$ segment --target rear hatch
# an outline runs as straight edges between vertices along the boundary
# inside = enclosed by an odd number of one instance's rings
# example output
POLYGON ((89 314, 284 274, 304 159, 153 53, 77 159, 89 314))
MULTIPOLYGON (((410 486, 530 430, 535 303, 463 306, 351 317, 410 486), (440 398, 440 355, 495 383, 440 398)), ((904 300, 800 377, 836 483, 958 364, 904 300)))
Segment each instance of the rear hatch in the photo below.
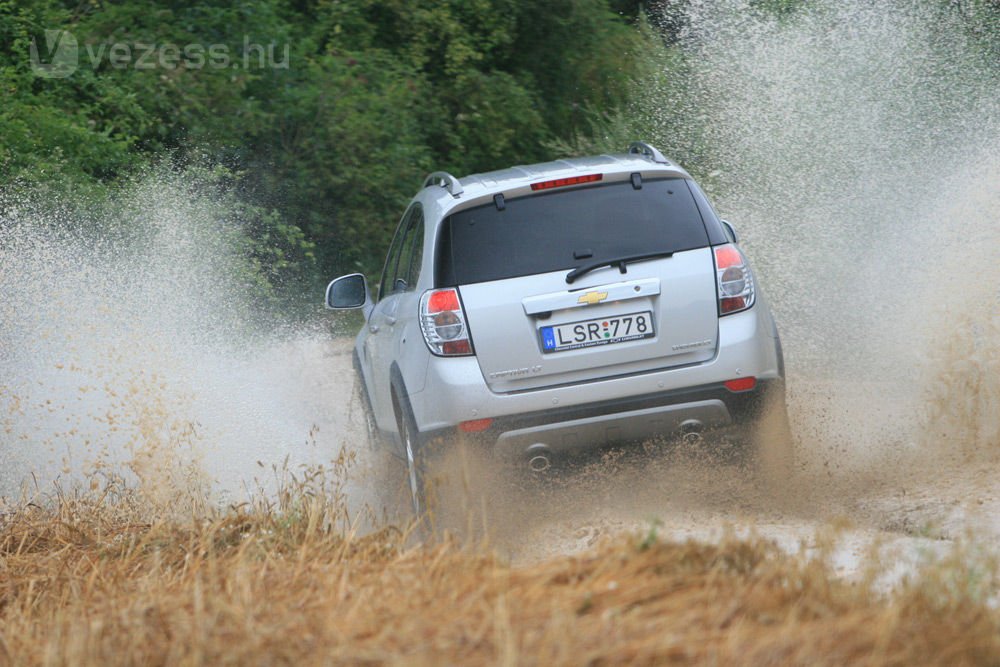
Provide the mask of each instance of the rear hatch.
POLYGON ((441 286, 458 286, 478 362, 488 386, 495 392, 521 391, 705 362, 714 356, 717 344, 718 319, 715 271, 708 234, 685 178, 647 180, 637 189, 629 180, 535 194, 463 210, 448 217, 441 228, 436 282, 441 286), (576 268, 580 274, 567 281, 567 275, 576 268))

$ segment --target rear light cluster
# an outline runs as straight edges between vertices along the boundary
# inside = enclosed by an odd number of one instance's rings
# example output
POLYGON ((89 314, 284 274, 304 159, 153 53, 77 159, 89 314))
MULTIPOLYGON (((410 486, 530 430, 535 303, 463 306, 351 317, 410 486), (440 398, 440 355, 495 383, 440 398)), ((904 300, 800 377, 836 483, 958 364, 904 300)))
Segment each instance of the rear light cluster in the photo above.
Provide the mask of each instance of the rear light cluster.
POLYGON ((422 334, 430 350, 435 354, 441 356, 465 356, 473 353, 465 316, 461 306, 458 293, 454 287, 445 289, 429 290, 422 295, 419 308, 419 316, 422 334))
POLYGON ((737 247, 731 244, 726 244, 714 247, 714 254, 718 285, 719 311, 720 316, 734 313, 749 309, 755 302, 755 291, 753 277, 745 258, 737 247))

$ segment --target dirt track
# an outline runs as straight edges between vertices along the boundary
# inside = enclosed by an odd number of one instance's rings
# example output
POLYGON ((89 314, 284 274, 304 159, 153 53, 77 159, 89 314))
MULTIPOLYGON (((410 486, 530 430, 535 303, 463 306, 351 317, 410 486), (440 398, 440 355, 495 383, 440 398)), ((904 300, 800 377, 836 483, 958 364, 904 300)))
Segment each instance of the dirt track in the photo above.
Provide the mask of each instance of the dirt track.
MULTIPOLYGON (((903 575, 929 556, 945 552, 957 540, 993 548, 1000 531, 1000 486, 988 456, 961 456, 951 450, 961 443, 931 440, 915 429, 922 406, 893 383, 812 382, 793 375, 789 389, 790 412, 796 433, 797 473, 785 483, 769 488, 741 466, 708 460, 703 454, 673 451, 667 455, 611 458, 559 476, 550 483, 532 486, 527 494, 513 491, 509 480, 496 480, 482 471, 462 474, 460 465, 452 465, 451 477, 487 485, 486 501, 446 524, 453 530, 487 533, 498 548, 515 562, 531 562, 554 554, 577 552, 610 535, 654 532, 666 539, 719 539, 730 531, 757 534, 773 540, 788 552, 828 553, 837 572, 846 577, 860 576, 871 564, 883 568, 886 584, 903 575)), ((360 450, 350 496, 355 507, 373 503, 393 517, 407 517, 406 494, 399 461, 360 450), (395 494, 375 494, 376 485, 395 494)), ((344 406, 341 399, 350 387, 350 363, 342 342, 323 352, 323 363, 307 364, 317 374, 308 376, 318 396, 337 397, 326 404, 340 404, 336 411, 326 411, 332 429, 348 443, 361 426, 356 405, 344 406)))
MULTIPOLYGON (((467 483, 480 492, 471 506, 454 505, 442 524, 450 530, 478 537, 484 536, 516 564, 579 551, 617 533, 654 533, 666 539, 720 539, 727 531, 756 532, 790 551, 826 549, 842 576, 858 576, 869 563, 886 567, 887 582, 910 570, 912 565, 958 541, 971 541, 993 552, 1000 532, 1000 487, 990 453, 970 450, 967 433, 952 431, 933 438, 920 431, 928 399, 910 391, 908 382, 852 383, 842 380, 813 380, 793 372, 789 386, 790 412, 797 438, 797 474, 771 488, 739 466, 685 451, 605 459, 524 490, 477 460, 447 469, 452 490, 467 483), (879 558, 866 558, 876 548, 879 558)), ((138 473, 143 486, 176 486, 192 465, 213 490, 217 503, 239 502, 254 488, 269 493, 292 474, 300 479, 312 468, 329 465, 343 447, 356 455, 345 490, 360 530, 384 521, 405 522, 410 517, 401 461, 360 448, 362 426, 350 361, 350 341, 321 335, 262 348, 244 360, 218 359, 197 365, 197 374, 183 378, 192 385, 193 397, 158 393, 146 382, 115 423, 173 423, 182 414, 190 428, 180 441, 139 430, 145 444, 137 449, 114 444, 125 436, 102 422, 94 433, 53 432, 49 440, 37 435, 32 449, 15 449, 0 496, 17 497, 15 484, 30 478, 41 492, 115 463, 138 473), (84 440, 105 443, 100 449, 83 445, 84 440)), ((84 409, 69 401, 65 378, 39 375, 39 395, 53 400, 44 410, 13 415, 8 423, 27 432, 36 420, 47 428, 54 421, 84 423, 84 409)), ((122 385, 134 384, 123 369, 115 379, 122 385)))

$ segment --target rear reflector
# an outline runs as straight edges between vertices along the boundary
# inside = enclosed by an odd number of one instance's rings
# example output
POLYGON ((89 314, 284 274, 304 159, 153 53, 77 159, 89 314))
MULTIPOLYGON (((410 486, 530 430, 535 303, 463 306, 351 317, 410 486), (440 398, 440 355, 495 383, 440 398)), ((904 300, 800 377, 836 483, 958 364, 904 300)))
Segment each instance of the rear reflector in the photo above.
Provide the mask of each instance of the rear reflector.
POLYGON ((462 339, 464 340, 450 341, 444 341, 441 346, 441 351, 444 356, 453 356, 468 355, 472 353, 471 345, 468 339, 462 339))
POLYGON ((489 418, 466 421, 459 423, 459 429, 464 432, 471 433, 475 433, 484 431, 492 425, 493 420, 489 418))
POLYGON ((725 387, 731 391, 735 392, 748 391, 754 389, 756 385, 756 378, 752 376, 734 379, 724 382, 725 387))
POLYGON ((545 181, 531 184, 531 190, 536 191, 593 182, 602 181, 603 175, 601 174, 589 174, 591 175, 575 176, 545 181))
POLYGON ((721 313, 726 314, 743 310, 746 308, 746 301, 745 297, 725 297, 720 300, 720 309, 721 313))

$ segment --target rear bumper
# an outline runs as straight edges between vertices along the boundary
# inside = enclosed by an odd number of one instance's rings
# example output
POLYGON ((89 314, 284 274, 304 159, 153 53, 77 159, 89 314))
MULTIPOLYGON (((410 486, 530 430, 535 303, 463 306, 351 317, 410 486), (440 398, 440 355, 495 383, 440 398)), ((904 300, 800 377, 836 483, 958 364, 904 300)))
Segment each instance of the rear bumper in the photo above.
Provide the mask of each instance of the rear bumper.
MULTIPOLYGON (((663 406, 669 403, 655 404, 657 400, 683 395, 691 397, 671 403, 695 402, 720 398, 711 391, 721 391, 731 395, 722 385, 726 380, 754 375, 759 383, 783 378, 776 330, 765 303, 761 300, 754 308, 721 319, 719 323, 719 344, 715 357, 708 361, 694 365, 606 378, 594 381, 505 394, 491 392, 487 386, 475 357, 435 358, 427 365, 421 390, 408 394, 419 431, 425 433, 445 431, 464 421, 491 418, 498 423, 511 424, 505 431, 532 427, 524 420, 565 421, 592 416, 595 409, 613 413, 663 406), (561 419, 550 419, 555 415, 567 415, 561 419), (593 406, 620 406, 611 408, 593 406)), ((731 412, 729 400, 723 400, 727 412, 731 412)))
MULTIPOLYGON (((496 455, 514 458, 524 456, 540 444, 557 456, 613 444, 641 441, 656 437, 675 437, 687 432, 747 427, 759 419, 767 402, 777 393, 783 397, 784 383, 781 378, 758 382, 753 390, 732 393, 721 383, 642 396, 611 400, 559 409, 546 410, 494 419, 490 427, 472 438, 492 447, 496 455)), ((457 429, 448 428, 429 435, 454 435, 457 429)))

